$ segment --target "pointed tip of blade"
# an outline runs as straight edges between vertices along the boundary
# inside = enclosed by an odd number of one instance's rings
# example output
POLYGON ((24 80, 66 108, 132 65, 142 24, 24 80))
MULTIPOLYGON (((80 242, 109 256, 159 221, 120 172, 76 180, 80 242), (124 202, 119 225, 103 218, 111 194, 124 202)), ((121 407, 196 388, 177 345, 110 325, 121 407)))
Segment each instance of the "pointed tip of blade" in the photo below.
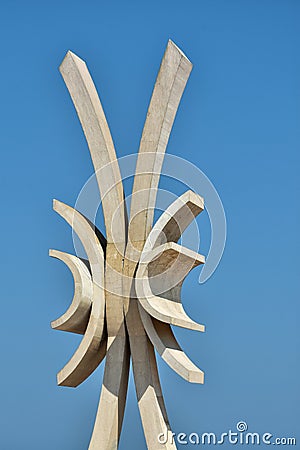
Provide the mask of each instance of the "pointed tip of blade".
POLYGON ((71 61, 76 64, 77 63, 86 65, 85 61, 82 59, 80 57, 70 50, 68 50, 64 58, 59 67, 59 71, 62 72, 63 72, 66 65, 68 63, 71 61))
POLYGON ((53 199, 53 210, 54 210, 56 211, 59 206, 61 202, 60 203, 57 199, 53 199))
POLYGON ((193 64, 192 63, 182 50, 175 44, 173 40, 169 39, 168 42, 167 47, 172 47, 178 51, 181 55, 192 67, 193 64))
POLYGON ((189 371, 188 381, 192 383, 203 384, 204 384, 204 372, 201 370, 197 368, 197 370, 189 371))
POLYGON ((205 326, 194 321, 187 316, 187 318, 185 319, 173 319, 171 320, 171 324, 177 326, 189 329, 190 330, 201 332, 205 332, 205 326))

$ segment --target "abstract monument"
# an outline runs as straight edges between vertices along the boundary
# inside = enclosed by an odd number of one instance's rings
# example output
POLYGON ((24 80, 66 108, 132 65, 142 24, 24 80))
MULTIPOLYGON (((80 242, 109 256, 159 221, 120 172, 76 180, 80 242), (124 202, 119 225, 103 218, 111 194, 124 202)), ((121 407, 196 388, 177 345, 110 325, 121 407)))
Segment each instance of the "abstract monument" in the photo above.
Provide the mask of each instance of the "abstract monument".
POLYGON ((203 256, 176 243, 186 228, 204 208, 203 199, 191 190, 178 197, 162 214, 153 226, 157 190, 165 151, 178 106, 192 67, 191 63, 173 42, 169 40, 158 74, 144 126, 138 155, 129 216, 127 212, 121 176, 112 138, 95 86, 84 62, 70 51, 59 67, 79 117, 90 151, 100 192, 106 231, 106 239, 100 232, 85 216, 75 209, 55 199, 53 208, 73 229, 81 241, 88 258, 88 265, 79 257, 56 250, 50 250, 50 256, 60 259, 68 266, 74 278, 74 297, 68 310, 51 324, 52 328, 84 335, 74 354, 57 376, 59 386, 76 387, 87 378, 105 358, 104 376, 99 405, 89 449, 110 450, 118 448, 126 399, 130 359, 131 357, 138 403, 147 445, 150 450, 177 448, 171 438, 164 445, 158 442, 158 435, 172 436, 163 398, 156 361, 155 350, 172 369, 189 382, 204 383, 204 374, 184 353, 175 338, 171 325, 175 325, 193 330, 204 331, 204 326, 192 321, 184 310, 180 298, 182 283, 191 269, 206 262, 203 256))

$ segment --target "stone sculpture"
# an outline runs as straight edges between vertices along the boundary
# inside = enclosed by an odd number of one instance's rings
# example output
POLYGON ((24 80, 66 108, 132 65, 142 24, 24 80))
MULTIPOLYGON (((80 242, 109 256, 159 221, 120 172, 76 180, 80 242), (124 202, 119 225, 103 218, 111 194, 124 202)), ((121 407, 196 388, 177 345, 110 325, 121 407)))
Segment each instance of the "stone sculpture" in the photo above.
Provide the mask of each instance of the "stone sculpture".
POLYGON ((159 180, 165 151, 178 106, 192 67, 191 63, 173 42, 169 40, 157 77, 141 139, 132 194, 130 214, 127 218, 122 181, 112 138, 96 89, 84 61, 69 51, 60 66, 60 70, 77 111, 90 151, 101 196, 106 232, 106 238, 78 211, 60 201, 54 200, 53 209, 70 225, 81 240, 88 258, 88 267, 79 257, 55 250, 50 250, 50 256, 60 259, 68 266, 74 276, 75 290, 73 300, 68 310, 51 324, 53 328, 83 335, 80 345, 66 365, 58 374, 58 385, 76 387, 90 375, 106 357, 104 375, 99 405, 89 449, 109 450, 117 449, 121 430, 127 391, 129 364, 131 358, 139 408, 148 449, 175 449, 175 444, 170 438, 166 444, 157 443, 160 434, 171 435, 157 368, 155 349, 169 366, 182 377, 190 382, 204 383, 204 374, 193 363, 181 349, 170 326, 174 325, 204 332, 204 327, 190 319, 184 310, 180 298, 181 287, 184 279, 191 269, 206 262, 203 256, 176 243, 185 229, 204 208, 203 198, 191 191, 187 191, 168 207, 153 226, 154 211, 159 180))

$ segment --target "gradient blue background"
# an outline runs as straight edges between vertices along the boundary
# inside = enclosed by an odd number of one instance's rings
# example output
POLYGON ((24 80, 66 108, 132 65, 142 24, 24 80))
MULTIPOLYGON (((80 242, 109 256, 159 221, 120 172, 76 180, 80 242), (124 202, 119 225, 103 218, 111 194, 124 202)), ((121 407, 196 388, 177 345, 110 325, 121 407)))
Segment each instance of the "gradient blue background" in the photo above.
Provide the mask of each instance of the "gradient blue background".
MULTIPOLYGON (((154 82, 168 38, 172 38, 195 64, 182 100, 167 151, 186 158, 203 170, 215 185, 223 201, 228 223, 228 241, 222 261, 214 276, 204 285, 198 285, 199 270, 190 275, 184 287, 183 300, 192 317, 208 326, 205 334, 175 330, 188 355, 207 373, 205 385, 192 385, 182 380, 159 360, 161 378, 170 420, 175 432, 225 432, 242 419, 248 423, 250 431, 269 432, 277 436, 296 436, 300 447, 299 415, 299 344, 299 185, 300 93, 299 34, 300 4, 295 0, 224 0, 127 2, 81 1, 22 2, 2 2, 0 10, 1 69, 0 74, 1 221, 0 230, 2 254, 1 275, 1 320, 0 449, 7 450, 86 449, 93 424, 102 378, 103 366, 77 390, 56 387, 56 374, 78 345, 78 337, 51 330, 48 323, 62 313, 72 298, 72 279, 66 266, 48 257, 48 247, 72 252, 71 230, 52 210, 52 197, 73 205, 82 186, 93 171, 87 146, 71 101, 57 68, 69 48, 86 60, 99 91, 119 156, 136 152, 154 82)), ((146 449, 131 378, 120 449, 146 449)), ((207 230, 207 217, 198 221, 207 230)), ((207 252, 208 244, 204 238, 203 253, 207 252)))

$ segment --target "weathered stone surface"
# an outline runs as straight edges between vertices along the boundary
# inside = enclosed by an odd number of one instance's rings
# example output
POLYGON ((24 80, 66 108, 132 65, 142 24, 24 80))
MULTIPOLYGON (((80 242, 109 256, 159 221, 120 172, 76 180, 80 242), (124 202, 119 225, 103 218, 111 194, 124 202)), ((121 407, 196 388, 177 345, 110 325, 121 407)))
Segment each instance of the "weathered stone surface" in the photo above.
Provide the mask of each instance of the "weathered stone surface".
POLYGON ((176 244, 184 230, 204 208, 203 199, 189 190, 171 204, 153 227, 153 218, 157 191, 164 155, 178 106, 192 67, 191 63, 173 42, 169 40, 159 71, 150 103, 141 140, 136 167, 129 219, 125 207, 123 186, 114 146, 100 100, 85 62, 69 51, 60 68, 61 72, 74 104, 88 143, 101 195, 106 231, 105 255, 96 234, 88 220, 74 209, 58 201, 54 201, 54 209, 71 225, 83 244, 90 264, 90 273, 79 258, 65 253, 52 250, 50 255, 64 261, 72 271, 75 285, 74 297, 69 309, 58 319, 52 323, 53 328, 83 334, 81 343, 69 362, 58 374, 59 385, 76 386, 87 378, 106 355, 103 385, 89 450, 117 450, 122 425, 127 391, 129 364, 131 358, 139 408, 148 449, 176 449, 175 443, 171 439, 165 444, 158 444, 158 436, 162 434, 172 436, 164 402, 156 362, 155 349, 172 369, 185 379, 192 382, 203 383, 205 375, 189 359, 180 347, 173 334, 170 324, 204 332, 204 327, 188 317, 180 301, 180 291, 184 279, 191 269, 206 261, 203 256, 176 244))

